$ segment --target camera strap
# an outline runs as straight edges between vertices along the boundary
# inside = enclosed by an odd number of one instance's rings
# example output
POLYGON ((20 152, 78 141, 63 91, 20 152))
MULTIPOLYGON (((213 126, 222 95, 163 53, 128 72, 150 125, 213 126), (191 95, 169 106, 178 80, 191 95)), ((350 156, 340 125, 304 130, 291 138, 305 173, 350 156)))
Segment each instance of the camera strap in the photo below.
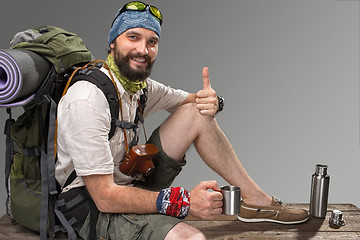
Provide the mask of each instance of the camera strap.
MULTIPOLYGON (((107 69, 109 73, 111 79, 115 86, 118 96, 119 100, 120 112, 121 119, 123 122, 123 110, 121 98, 119 91, 116 84, 113 76, 110 70, 111 69, 107 69)), ((143 128, 145 141, 147 142, 146 130, 145 129, 144 120, 142 111, 143 111, 140 99, 138 99, 138 106, 140 118, 143 120, 137 121, 141 123, 143 128)), ((124 133, 125 147, 127 155, 129 152, 129 148, 128 143, 127 136, 125 128, 122 128, 124 133)), ((132 144, 134 144, 133 142, 132 144)))
POLYGON ((140 117, 142 120, 141 122, 140 120, 143 130, 144 134, 145 142, 147 142, 147 138, 146 133, 144 122, 143 112, 141 111, 143 111, 143 107, 141 107, 141 103, 139 98, 138 100, 139 112, 140 117))

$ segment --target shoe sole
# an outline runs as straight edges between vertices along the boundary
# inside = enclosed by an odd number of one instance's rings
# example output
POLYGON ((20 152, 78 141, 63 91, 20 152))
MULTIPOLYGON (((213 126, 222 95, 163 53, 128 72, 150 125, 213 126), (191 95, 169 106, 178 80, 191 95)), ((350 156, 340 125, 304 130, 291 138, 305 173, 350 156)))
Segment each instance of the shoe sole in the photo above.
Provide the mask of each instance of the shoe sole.
POLYGON ((243 222, 250 223, 267 222, 271 222, 275 223, 291 225, 292 224, 297 224, 302 223, 308 220, 308 218, 307 218, 303 220, 295 221, 291 222, 287 222, 271 219, 259 218, 249 219, 243 218, 238 215, 237 217, 238 219, 239 220, 243 222))

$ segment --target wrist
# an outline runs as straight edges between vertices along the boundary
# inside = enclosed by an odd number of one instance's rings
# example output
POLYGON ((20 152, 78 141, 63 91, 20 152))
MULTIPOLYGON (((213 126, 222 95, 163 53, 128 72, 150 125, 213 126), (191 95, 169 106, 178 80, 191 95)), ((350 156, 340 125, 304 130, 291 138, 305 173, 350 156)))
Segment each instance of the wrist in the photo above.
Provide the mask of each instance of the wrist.
POLYGON ((177 188, 169 187, 171 188, 166 188, 161 190, 157 198, 157 200, 156 205, 159 213, 161 214, 168 215, 173 217, 182 218, 180 219, 185 218, 188 214, 190 206, 190 193, 185 189, 181 187, 175 187, 177 188))

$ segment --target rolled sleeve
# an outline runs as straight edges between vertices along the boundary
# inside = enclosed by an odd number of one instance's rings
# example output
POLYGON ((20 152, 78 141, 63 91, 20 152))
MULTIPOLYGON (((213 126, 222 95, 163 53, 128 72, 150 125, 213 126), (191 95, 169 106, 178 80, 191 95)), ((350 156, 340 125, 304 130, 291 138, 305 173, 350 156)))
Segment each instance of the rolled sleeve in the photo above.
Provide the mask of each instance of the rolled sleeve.
POLYGON ((175 89, 158 82, 151 79, 147 79, 148 93, 148 99, 145 110, 144 115, 146 117, 157 111, 161 110, 165 110, 171 113, 175 111, 179 107, 180 107, 187 97, 189 93, 180 89, 175 89))

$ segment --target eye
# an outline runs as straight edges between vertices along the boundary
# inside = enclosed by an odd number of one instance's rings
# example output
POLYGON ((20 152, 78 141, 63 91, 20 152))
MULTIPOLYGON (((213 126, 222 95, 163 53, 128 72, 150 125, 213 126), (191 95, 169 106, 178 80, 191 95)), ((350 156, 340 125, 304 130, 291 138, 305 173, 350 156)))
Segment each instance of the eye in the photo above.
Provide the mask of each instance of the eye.
POLYGON ((152 39, 153 40, 149 40, 148 42, 150 46, 154 47, 158 44, 158 40, 152 39))
POLYGON ((135 35, 130 35, 127 37, 131 40, 133 40, 133 41, 138 39, 139 38, 135 35))

